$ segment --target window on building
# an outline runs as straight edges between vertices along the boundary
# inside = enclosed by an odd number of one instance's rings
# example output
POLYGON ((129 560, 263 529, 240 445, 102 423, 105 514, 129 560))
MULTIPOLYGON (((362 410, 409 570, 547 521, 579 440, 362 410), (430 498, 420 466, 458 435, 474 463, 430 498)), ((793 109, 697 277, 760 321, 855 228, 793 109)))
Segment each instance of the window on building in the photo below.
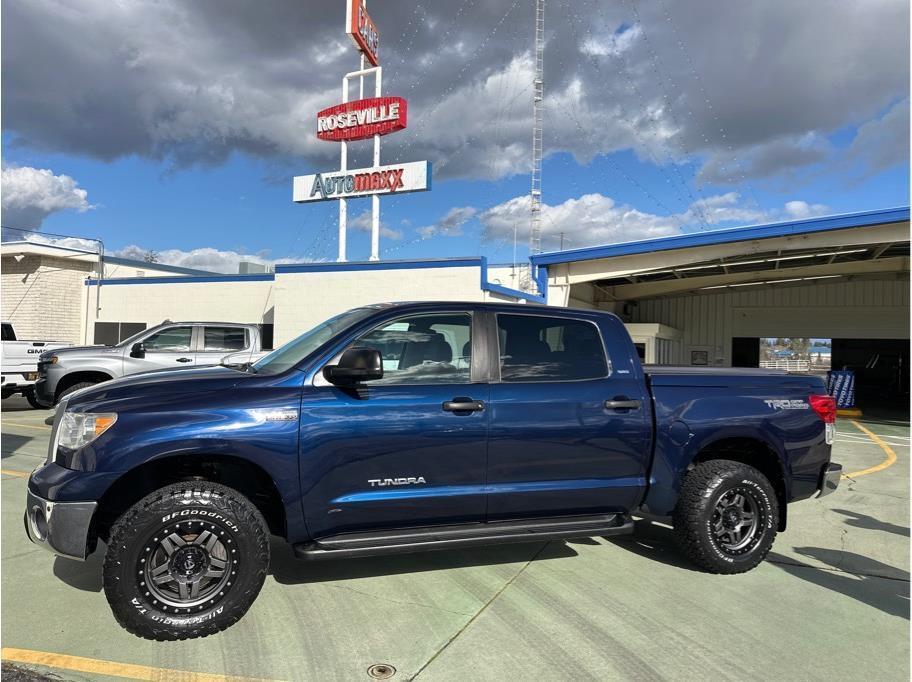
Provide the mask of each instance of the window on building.
POLYGON ((550 381, 562 381, 601 378, 608 374, 608 366, 600 334, 595 324, 583 321, 526 315, 499 314, 497 318, 500 349, 501 380, 507 382, 550 381))
POLYGON ((471 316, 466 313, 448 313, 412 316, 395 320, 369 332, 353 343, 350 347, 363 348, 373 348, 379 350, 383 358, 384 378, 371 384, 424 384, 469 383, 471 379, 471 316))
POLYGON ((109 346, 113 346, 130 337, 146 329, 147 325, 143 323, 117 322, 96 322, 94 330, 94 343, 109 346))
POLYGON ((204 333, 203 351, 221 351, 230 352, 244 350, 247 346, 246 329, 237 327, 215 327, 205 326, 204 333))
POLYGON ((186 352, 190 350, 192 327, 187 326, 185 327, 173 327, 165 329, 146 338, 143 342, 146 352, 186 352))
POLYGON ((272 350, 274 347, 274 324, 258 324, 260 334, 262 350, 272 350))

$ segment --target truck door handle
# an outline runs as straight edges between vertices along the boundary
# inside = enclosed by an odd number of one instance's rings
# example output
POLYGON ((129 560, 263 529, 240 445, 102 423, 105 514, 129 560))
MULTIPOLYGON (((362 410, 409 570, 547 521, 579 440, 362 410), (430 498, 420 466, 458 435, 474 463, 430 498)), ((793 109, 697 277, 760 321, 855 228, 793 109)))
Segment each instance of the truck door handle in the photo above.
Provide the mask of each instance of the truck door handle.
POLYGON ((193 360, 190 358, 179 358, 175 361, 183 363, 190 362, 193 360))
POLYGON ((484 402, 479 400, 473 400, 469 398, 456 398, 450 401, 445 401, 442 406, 442 410, 450 412, 472 412, 484 410, 484 402))
POLYGON ((628 409, 635 410, 641 408, 641 401, 637 400, 632 400, 624 398, 617 398, 610 400, 606 400, 604 404, 606 409, 628 409))

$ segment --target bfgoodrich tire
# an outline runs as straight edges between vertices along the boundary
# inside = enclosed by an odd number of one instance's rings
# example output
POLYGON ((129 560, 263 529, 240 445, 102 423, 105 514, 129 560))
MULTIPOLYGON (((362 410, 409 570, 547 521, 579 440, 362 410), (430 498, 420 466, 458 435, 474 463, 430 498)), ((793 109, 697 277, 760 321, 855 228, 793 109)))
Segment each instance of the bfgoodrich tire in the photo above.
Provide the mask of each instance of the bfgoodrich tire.
POLYGON ((202 637, 221 631, 238 621, 247 611, 262 587, 269 564, 268 528, 259 511, 240 493, 220 484, 194 481, 169 485, 145 497, 125 512, 112 528, 104 568, 104 590, 115 617, 126 630, 140 637, 162 641, 202 637))
POLYGON ((731 460, 712 460, 697 465, 686 475, 674 516, 675 532, 682 550, 692 562, 709 573, 734 574, 749 571, 763 561, 772 546, 778 526, 778 501, 772 485, 764 475, 751 466, 731 460))

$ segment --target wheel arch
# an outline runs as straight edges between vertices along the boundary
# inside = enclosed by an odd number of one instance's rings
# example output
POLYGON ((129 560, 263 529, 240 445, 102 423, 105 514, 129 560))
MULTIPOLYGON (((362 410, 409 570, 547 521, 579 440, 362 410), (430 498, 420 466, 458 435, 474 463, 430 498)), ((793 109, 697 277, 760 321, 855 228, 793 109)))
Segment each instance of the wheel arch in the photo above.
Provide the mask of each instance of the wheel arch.
POLYGON ((243 458, 229 455, 195 454, 176 454, 149 460, 125 473, 112 484, 100 499, 94 523, 95 535, 107 540, 110 528, 127 509, 148 494, 169 484, 183 481, 202 480, 219 483, 235 490, 246 497, 262 514, 267 523, 270 533, 283 537, 287 536, 287 519, 284 501, 271 476, 260 465, 243 458))
POLYGON ((79 370, 69 373, 60 378, 55 388, 55 398, 58 398, 62 392, 74 385, 86 381, 94 383, 99 383, 110 380, 114 378, 111 374, 97 370, 79 370))
POLYGON ((721 438, 705 444, 697 451, 687 468, 686 472, 703 462, 722 459, 736 461, 750 466, 758 470, 769 480, 775 491, 779 508, 779 532, 786 530, 788 493, 785 463, 774 446, 762 439, 752 436, 734 436, 721 438))

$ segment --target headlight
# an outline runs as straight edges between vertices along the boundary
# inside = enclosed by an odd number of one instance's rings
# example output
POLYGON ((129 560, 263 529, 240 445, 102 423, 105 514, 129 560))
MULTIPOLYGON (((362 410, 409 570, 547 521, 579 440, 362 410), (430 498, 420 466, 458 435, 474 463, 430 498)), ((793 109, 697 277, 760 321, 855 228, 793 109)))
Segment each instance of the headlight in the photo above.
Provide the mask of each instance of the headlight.
POLYGON ((50 355, 42 354, 39 358, 39 362, 51 364, 55 364, 59 361, 59 357, 55 355, 50 355))
POLYGON ((114 413, 79 413, 65 412, 59 426, 58 439, 58 445, 72 451, 79 449, 96 439, 113 426, 118 416, 114 413))

